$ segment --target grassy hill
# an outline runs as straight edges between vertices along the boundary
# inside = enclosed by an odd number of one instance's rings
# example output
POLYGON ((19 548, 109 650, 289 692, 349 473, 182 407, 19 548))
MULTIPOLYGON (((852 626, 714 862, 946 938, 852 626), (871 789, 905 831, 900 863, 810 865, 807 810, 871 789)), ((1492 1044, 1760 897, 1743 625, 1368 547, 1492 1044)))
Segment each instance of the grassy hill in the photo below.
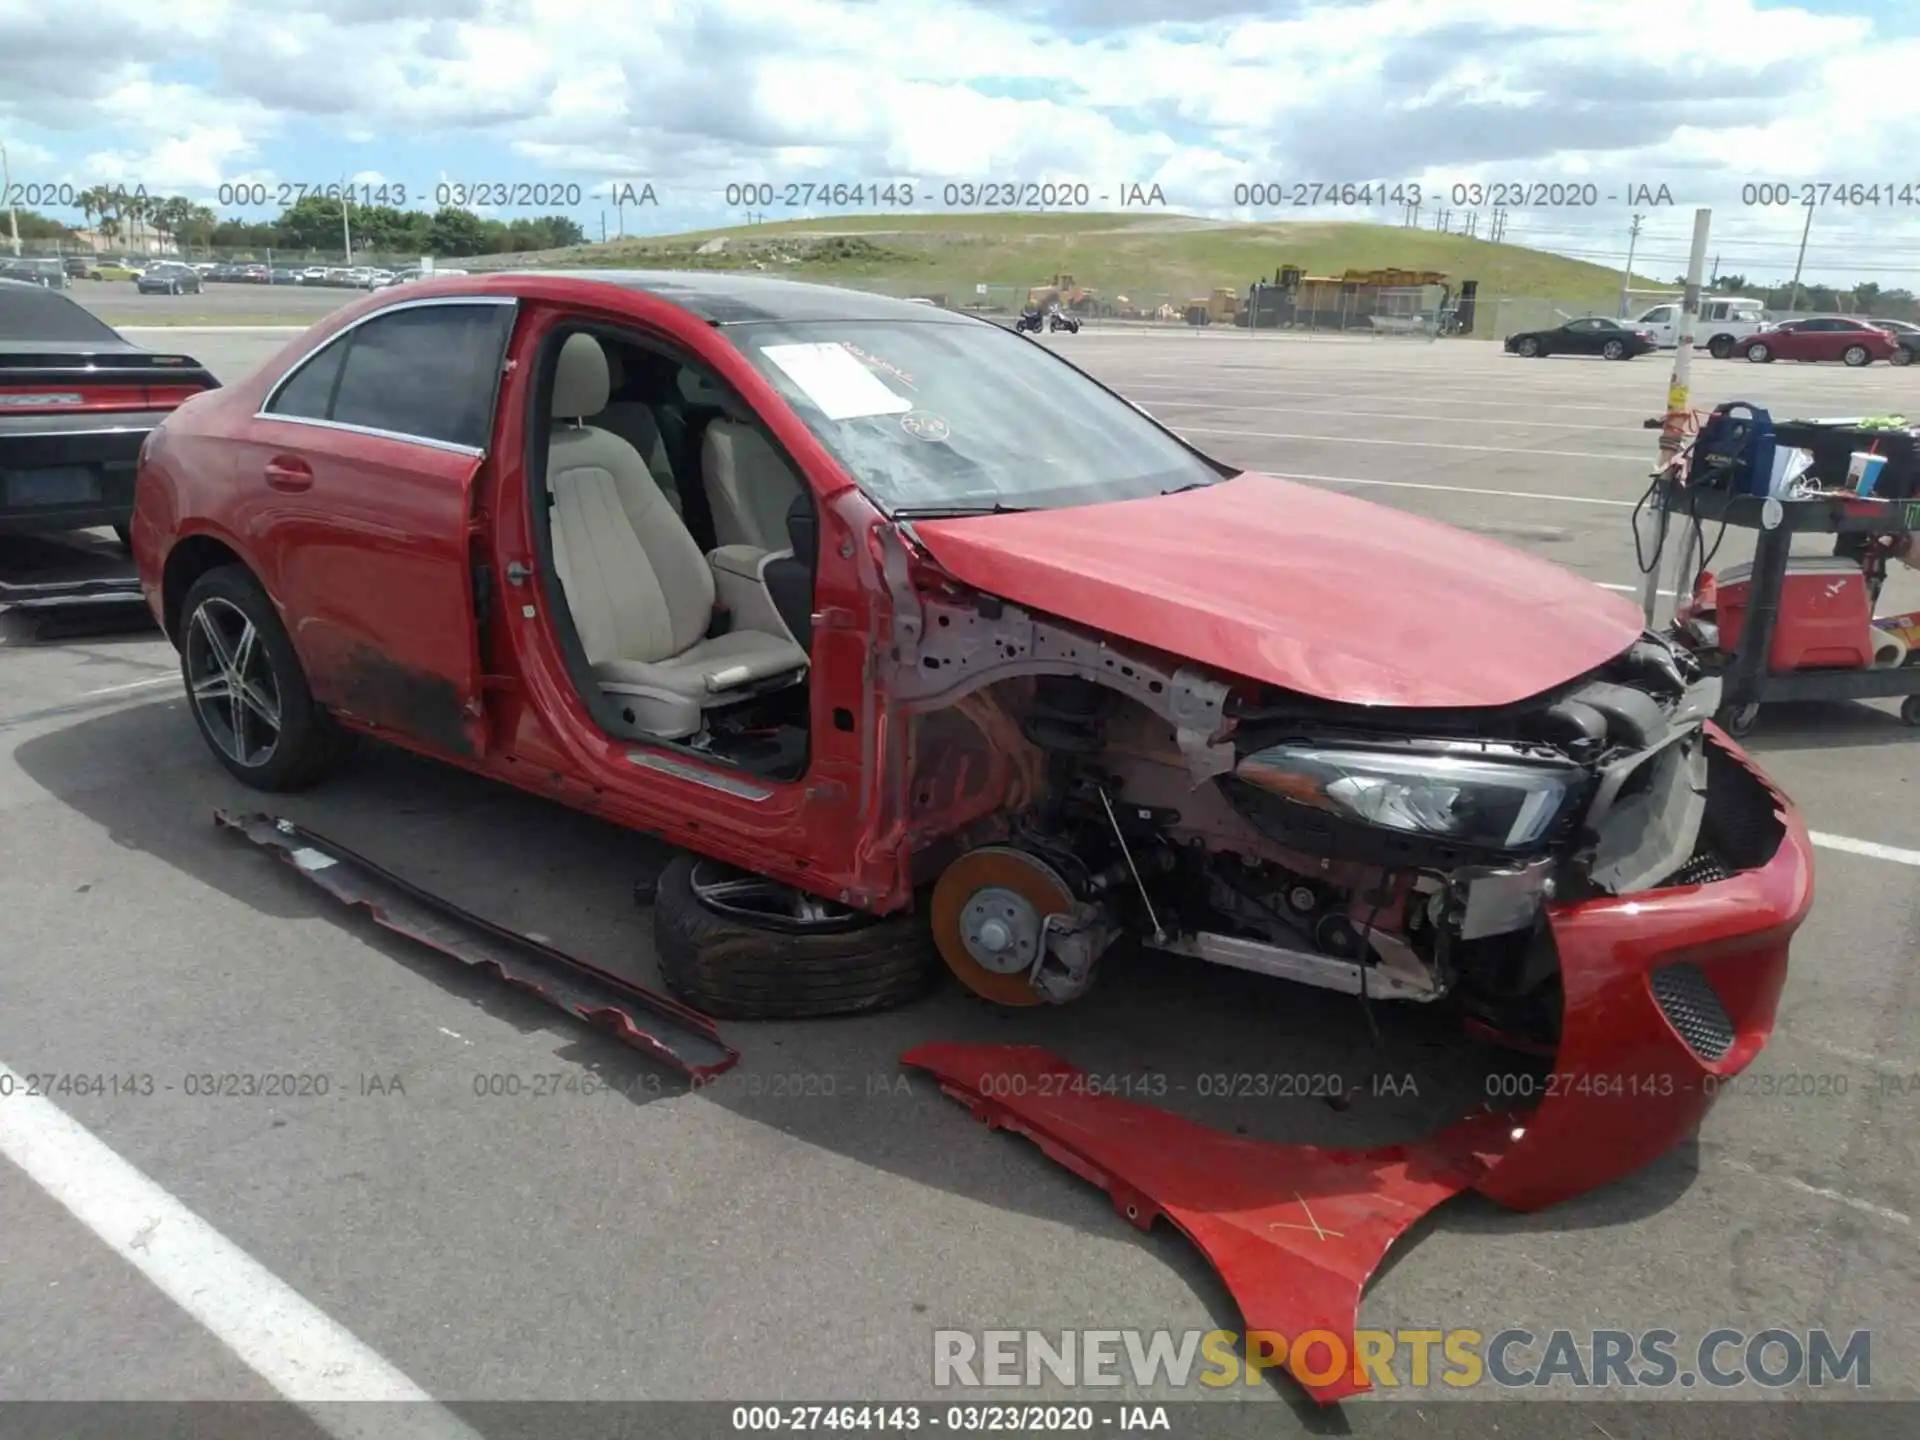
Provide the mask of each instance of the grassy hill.
POLYGON ((1422 229, 1344 222, 1237 223, 1138 212, 1125 214, 993 213, 874 215, 788 221, 667 236, 633 238, 525 255, 484 257, 467 265, 634 268, 765 269, 798 278, 910 293, 948 293, 958 302, 986 283, 1002 299, 1063 271, 1108 296, 1127 295, 1136 305, 1183 301, 1224 285, 1240 291, 1287 263, 1317 274, 1392 267, 1446 272, 1453 280, 1478 279, 1483 302, 1506 300, 1515 314, 1590 307, 1610 313, 1621 282, 1617 271, 1535 250, 1422 229), (711 253, 696 253, 713 240, 725 243, 711 253))

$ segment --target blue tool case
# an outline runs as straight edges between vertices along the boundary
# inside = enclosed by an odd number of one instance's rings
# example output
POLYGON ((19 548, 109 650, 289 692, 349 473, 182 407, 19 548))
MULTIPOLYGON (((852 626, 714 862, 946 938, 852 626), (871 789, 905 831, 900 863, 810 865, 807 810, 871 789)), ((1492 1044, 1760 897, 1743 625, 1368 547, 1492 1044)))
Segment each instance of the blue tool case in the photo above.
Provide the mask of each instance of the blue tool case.
POLYGON ((1692 450, 1687 483, 1724 489, 1739 493, 1763 496, 1769 493, 1777 445, 1775 428, 1769 412, 1746 401, 1729 401, 1715 408, 1699 430, 1692 450))

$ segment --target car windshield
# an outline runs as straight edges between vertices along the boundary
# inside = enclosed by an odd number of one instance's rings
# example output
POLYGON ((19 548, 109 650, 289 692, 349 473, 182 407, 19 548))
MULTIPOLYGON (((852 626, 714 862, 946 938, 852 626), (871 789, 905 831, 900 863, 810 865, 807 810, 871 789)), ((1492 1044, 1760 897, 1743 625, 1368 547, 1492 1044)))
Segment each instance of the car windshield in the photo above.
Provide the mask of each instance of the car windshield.
POLYGON ((1228 473, 1196 455, 1136 410, 1039 346, 991 324, 907 321, 826 321, 744 324, 723 331, 779 392, 866 494, 889 513, 1056 508, 1135 498, 1212 483, 1228 473))
POLYGON ((120 342, 121 336, 85 309, 59 292, 36 285, 0 286, 0 343, 27 340, 66 342, 120 342))

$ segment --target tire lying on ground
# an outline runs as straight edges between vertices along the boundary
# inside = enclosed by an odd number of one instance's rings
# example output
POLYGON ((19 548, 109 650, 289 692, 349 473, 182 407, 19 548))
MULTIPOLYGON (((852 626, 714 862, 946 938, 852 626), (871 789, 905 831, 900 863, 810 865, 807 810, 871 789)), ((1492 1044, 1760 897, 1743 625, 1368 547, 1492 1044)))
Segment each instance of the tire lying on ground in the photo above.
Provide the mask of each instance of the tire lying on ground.
POLYGON ((930 990, 941 968, 923 915, 874 917, 832 906, 833 915, 804 922, 716 906, 702 897, 729 879, 751 882, 751 878, 699 856, 679 855, 660 874, 653 900, 655 944, 662 981, 677 998, 719 1019, 801 1019, 874 1012, 907 1003, 930 990))

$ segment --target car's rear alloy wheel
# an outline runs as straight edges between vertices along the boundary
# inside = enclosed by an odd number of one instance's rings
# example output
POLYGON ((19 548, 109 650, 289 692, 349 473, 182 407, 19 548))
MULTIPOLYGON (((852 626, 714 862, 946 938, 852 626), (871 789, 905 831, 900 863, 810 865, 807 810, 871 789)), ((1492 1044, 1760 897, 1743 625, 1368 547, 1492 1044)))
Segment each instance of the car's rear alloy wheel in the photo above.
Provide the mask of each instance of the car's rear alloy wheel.
POLYGON ((1616 361, 1626 358, 1626 348, 1623 342, 1616 340, 1609 340, 1603 348, 1602 354, 1605 359, 1616 361))
POLYGON ((182 604, 179 637, 182 672, 196 724, 212 751, 230 773, 251 787, 266 791, 296 790, 315 782, 340 756, 346 741, 314 702, 300 663, 273 605, 252 575, 240 566, 228 566, 207 572, 194 583, 182 604))
POLYGON ((1847 348, 1843 354, 1843 361, 1847 366, 1856 368, 1870 365, 1872 356, 1865 346, 1855 345, 1847 348))
POLYGON ((1766 363, 1771 361, 1773 357, 1769 346, 1763 343, 1757 343, 1747 347, 1746 356, 1749 361, 1755 363, 1766 363))
POLYGON ((924 995, 938 975, 938 961, 923 918, 915 913, 877 918, 696 855, 676 856, 660 874, 653 896, 655 947, 663 983, 681 1000, 719 1018, 793 1019, 879 1011, 924 995))

